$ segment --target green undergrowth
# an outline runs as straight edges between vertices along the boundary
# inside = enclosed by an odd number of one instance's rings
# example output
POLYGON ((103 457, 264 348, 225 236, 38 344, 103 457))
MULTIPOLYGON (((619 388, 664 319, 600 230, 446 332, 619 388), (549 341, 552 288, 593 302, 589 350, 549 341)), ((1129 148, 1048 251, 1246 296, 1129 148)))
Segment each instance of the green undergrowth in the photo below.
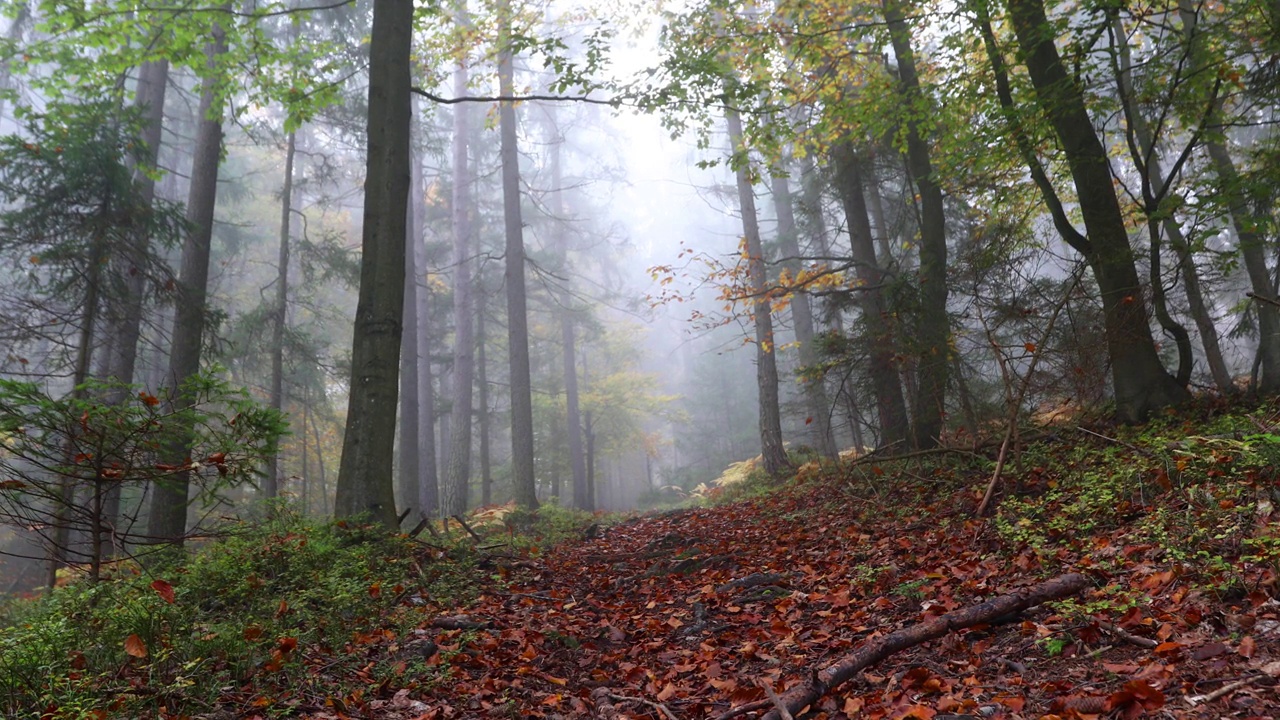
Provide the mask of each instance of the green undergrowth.
MULTIPOLYGON (((1234 599, 1280 583, 1280 414, 1275 404, 1245 407, 1213 401, 1161 417, 1141 426, 1058 426, 1025 433, 1035 439, 1012 451, 1001 475, 993 510, 985 520, 975 519, 975 511, 994 470, 995 448, 975 453, 959 450, 900 459, 871 459, 818 469, 786 486, 809 499, 809 508, 864 513, 862 520, 883 528, 886 523, 909 523, 928 515, 931 525, 965 527, 972 536, 978 523, 995 533, 994 551, 1011 562, 1027 558, 1046 575, 1069 568, 1088 570, 1105 579, 1111 573, 1168 571, 1192 588, 1219 599, 1234 599)), ((1110 599, 1103 591, 1101 602, 1121 611, 1140 600, 1118 590, 1110 599)))
MULTIPOLYGON (((317 523, 288 516, 262 525, 229 528, 230 534, 195 551, 181 564, 144 569, 123 564, 112 579, 93 585, 73 583, 40 600, 11 603, 0 614, 0 715, 7 717, 91 718, 183 716, 205 712, 228 695, 265 716, 281 714, 309 698, 322 700, 342 690, 330 685, 335 677, 354 677, 357 671, 372 679, 413 668, 372 664, 358 648, 377 638, 408 636, 431 615, 467 603, 475 594, 474 552, 461 543, 441 550, 370 528, 317 523)), ((418 668, 418 682, 432 682, 430 668, 418 668)))

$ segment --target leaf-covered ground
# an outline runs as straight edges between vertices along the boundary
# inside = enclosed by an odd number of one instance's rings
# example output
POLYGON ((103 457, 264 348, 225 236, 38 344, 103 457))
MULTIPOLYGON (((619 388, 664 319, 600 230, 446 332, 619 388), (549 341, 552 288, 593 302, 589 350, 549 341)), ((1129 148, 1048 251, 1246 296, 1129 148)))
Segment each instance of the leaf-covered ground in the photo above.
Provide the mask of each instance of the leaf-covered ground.
POLYGON ((426 625, 409 637, 366 637, 358 649, 371 657, 417 652, 437 673, 432 682, 386 682, 360 697, 332 700, 314 718, 604 717, 611 706, 625 718, 692 718, 760 716, 771 707, 764 686, 780 693, 872 638, 1068 571, 1085 573, 1093 584, 1083 594, 902 651, 831 693, 806 718, 1280 717, 1280 600, 1276 600, 1280 544, 1272 501, 1277 481, 1266 438, 1194 436, 1170 442, 1165 435, 1110 439, 1078 434, 1033 446, 1008 478, 1000 516, 978 520, 971 515, 991 465, 955 455, 806 472, 784 490, 716 507, 687 509, 639 517, 504 565, 465 614, 482 628, 448 629, 426 625))

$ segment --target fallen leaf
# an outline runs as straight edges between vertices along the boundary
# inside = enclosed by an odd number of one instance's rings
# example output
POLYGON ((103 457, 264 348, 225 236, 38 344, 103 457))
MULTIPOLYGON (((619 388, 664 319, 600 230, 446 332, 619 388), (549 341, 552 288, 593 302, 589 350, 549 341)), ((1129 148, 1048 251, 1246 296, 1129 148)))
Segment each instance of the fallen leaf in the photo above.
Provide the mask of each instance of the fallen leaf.
POLYGON ((171 584, 162 579, 157 579, 150 584, 151 588, 156 591, 159 596, 169 604, 175 603, 175 597, 174 590, 171 584))
POLYGON ((136 634, 131 634, 124 640, 124 648, 126 653, 131 656, 137 658, 146 658, 148 655, 148 650, 145 642, 136 634))

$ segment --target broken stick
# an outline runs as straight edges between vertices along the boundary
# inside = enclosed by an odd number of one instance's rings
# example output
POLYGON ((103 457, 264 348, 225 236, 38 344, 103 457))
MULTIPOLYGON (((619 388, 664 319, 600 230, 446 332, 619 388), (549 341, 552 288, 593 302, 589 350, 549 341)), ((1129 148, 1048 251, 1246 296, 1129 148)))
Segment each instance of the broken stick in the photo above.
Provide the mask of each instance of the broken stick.
POLYGON ((1073 573, 965 608, 932 618, 873 640, 820 671, 811 679, 788 690, 779 697, 780 703, 763 716, 763 720, 782 720, 784 710, 796 716, 804 708, 818 701, 831 690, 846 682, 863 670, 898 652, 924 642, 942 637, 950 632, 990 622, 996 618, 1050 601, 1076 594, 1089 585, 1085 576, 1073 573))

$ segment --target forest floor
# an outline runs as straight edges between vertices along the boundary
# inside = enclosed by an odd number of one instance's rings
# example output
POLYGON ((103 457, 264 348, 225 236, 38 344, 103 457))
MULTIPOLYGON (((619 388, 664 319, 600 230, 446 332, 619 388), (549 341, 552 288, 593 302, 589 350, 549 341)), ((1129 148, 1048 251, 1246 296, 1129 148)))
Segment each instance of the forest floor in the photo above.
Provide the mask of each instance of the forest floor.
MULTIPOLYGON (((1006 478, 1000 511, 993 519, 973 517, 992 464, 986 454, 944 453, 904 460, 803 468, 799 478, 781 488, 759 482, 738 501, 640 516, 547 549, 508 568, 466 610, 471 629, 428 629, 419 635, 434 663, 448 664, 447 677, 423 687, 387 685, 364 708, 365 716, 382 718, 593 717, 680 718, 758 717, 773 707, 764 687, 780 694, 861 646, 897 629, 1071 572, 1086 574, 1089 586, 1077 595, 905 649, 833 690, 801 717, 850 718, 1271 718, 1280 717, 1276 680, 1280 672, 1280 534, 1273 502, 1277 493, 1276 441, 1270 430, 1212 432, 1213 418, 1201 416, 1140 428, 1067 428, 1024 449, 1006 478)), ((340 717, 331 707, 310 717, 340 717)))
POLYGON ((636 516, 586 518, 560 532, 561 540, 536 544, 500 524, 474 525, 479 537, 364 542, 352 532, 284 529, 248 536, 159 580, 143 574, 126 596, 93 589, 46 606, 17 641, 0 634, 1 700, 47 685, 31 717, 274 718, 424 720, 447 718, 759 718, 818 672, 894 633, 1009 593, 1024 593, 1068 572, 1087 578, 1083 591, 904 648, 827 692, 796 718, 1280 718, 1280 438, 1274 406, 1240 411, 1209 405, 1143 427, 1062 426, 1023 443, 1004 473, 993 515, 974 515, 993 468, 994 448, 802 466, 789 482, 751 478, 693 506, 636 516), (13 650, 39 642, 53 648, 24 660, 13 650), (29 667, 26 691, 16 680, 29 667))

